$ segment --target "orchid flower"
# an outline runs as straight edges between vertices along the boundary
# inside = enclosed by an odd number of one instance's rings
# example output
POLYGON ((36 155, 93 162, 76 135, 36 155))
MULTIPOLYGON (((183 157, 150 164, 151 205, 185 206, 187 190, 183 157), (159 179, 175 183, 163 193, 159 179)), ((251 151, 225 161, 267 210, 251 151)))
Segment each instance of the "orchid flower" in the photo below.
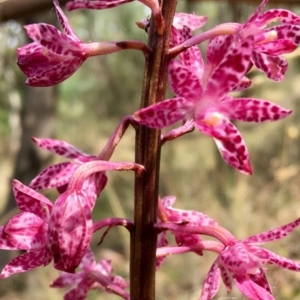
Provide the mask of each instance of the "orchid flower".
MULTIPOLYGON (((165 222, 177 224, 184 224, 186 223, 185 227, 202 226, 218 226, 217 222, 212 219, 206 215, 200 212, 191 210, 186 210, 176 209, 171 206, 176 202, 176 197, 172 196, 168 196, 161 199, 159 198, 158 214, 159 218, 159 223, 165 222)), ((202 240, 199 234, 194 234, 175 231, 171 231, 172 235, 174 235, 177 245, 181 247, 194 247, 202 245, 202 240)), ((162 231, 158 236, 157 247, 159 252, 164 247, 168 247, 168 241, 166 237, 166 231, 162 231)), ((163 262, 166 256, 157 256, 156 268, 158 268, 163 262)), ((199 255, 203 254, 201 249, 193 251, 199 255)))
POLYGON ((112 271, 111 262, 107 260, 100 260, 97 264, 92 250, 88 249, 81 262, 79 266, 80 270, 74 274, 63 272, 61 274, 51 285, 51 287, 58 288, 62 288, 71 286, 75 286, 69 291, 65 294, 64 299, 67 300, 85 300, 90 289, 103 289, 107 292, 116 294, 120 296, 124 299, 130 299, 129 295, 124 290, 128 285, 122 277, 110 275, 112 271))
POLYGON ((13 216, 5 226, 0 226, 0 249, 9 250, 26 250, 27 252, 15 258, 6 265, 2 271, 0 277, 5 278, 13 274, 30 270, 39 266, 50 264, 51 259, 46 261, 44 258, 47 239, 47 233, 50 214, 52 210, 53 205, 47 198, 26 186, 17 180, 13 180, 13 191, 17 205, 21 212, 15 216, 13 216))
POLYGON ((285 269, 300 272, 300 263, 294 261, 280 256, 268 250, 257 246, 265 243, 281 239, 291 233, 294 229, 300 225, 300 217, 294 221, 278 228, 252 236, 243 240, 229 243, 214 262, 206 277, 203 287, 200 300, 209 300, 213 298, 218 291, 221 277, 229 292, 232 287, 232 279, 243 295, 252 300, 274 300, 271 290, 265 275, 266 271, 262 267, 267 264, 273 264, 285 269))
POLYGON ((18 65, 27 77, 26 84, 38 87, 55 85, 63 81, 72 75, 88 57, 98 55, 106 54, 122 50, 115 42, 84 43, 76 36, 69 24, 68 20, 59 6, 58 0, 53 0, 58 19, 64 31, 63 33, 51 25, 42 23, 38 24, 33 24, 24 26, 27 34, 34 42, 17 49, 18 57, 18 65))
POLYGON ((207 53, 207 61, 201 78, 199 68, 193 68, 195 62, 192 66, 186 66, 181 61, 172 60, 169 66, 169 79, 171 87, 177 97, 166 100, 135 112, 134 117, 137 122, 152 128, 162 129, 182 120, 193 120, 197 129, 201 132, 213 138, 224 160, 231 166, 247 174, 252 174, 247 148, 238 130, 229 120, 237 120, 249 122, 262 122, 268 120, 274 121, 285 117, 292 112, 264 100, 252 98, 233 98, 227 94, 238 87, 249 68, 251 63, 250 58, 253 51, 253 36, 246 37, 238 42, 234 41, 234 36, 227 36, 222 39, 218 39, 214 44, 211 43, 207 53))
POLYGON ((90 196, 89 191, 83 188, 87 178, 96 173, 115 170, 118 171, 124 171, 133 170, 140 173, 145 169, 141 166, 133 163, 125 162, 112 162, 96 160, 84 163, 73 173, 66 191, 58 197, 53 206, 49 220, 47 246, 45 256, 45 260, 50 260, 53 256, 55 268, 59 270, 73 273, 80 263, 90 244, 94 228, 91 215, 93 206, 96 200, 97 196, 94 192, 90 196))
POLYGON ((256 43, 251 57, 252 61, 256 67, 267 75, 271 79, 275 81, 282 81, 288 66, 288 64, 285 58, 281 56, 281 54, 293 52, 300 43, 300 16, 297 15, 288 10, 282 9, 271 9, 262 13, 262 9, 269 0, 263 0, 256 10, 240 28, 240 33, 249 31, 255 34, 256 43), (279 25, 265 29, 271 22, 280 22, 285 24, 283 25, 279 25))
MULTIPOLYGON (((53 188, 57 188, 61 193, 65 191, 72 175, 79 166, 87 162, 99 160, 96 155, 86 154, 72 145, 64 141, 53 139, 32 138, 33 142, 40 148, 72 160, 68 162, 64 162, 49 166, 45 169, 32 180, 30 184, 30 187, 36 190, 40 190, 53 188)), ((103 171, 92 175, 88 177, 83 187, 91 198, 90 205, 91 209, 94 207, 96 199, 104 188, 107 182, 107 177, 103 171)))

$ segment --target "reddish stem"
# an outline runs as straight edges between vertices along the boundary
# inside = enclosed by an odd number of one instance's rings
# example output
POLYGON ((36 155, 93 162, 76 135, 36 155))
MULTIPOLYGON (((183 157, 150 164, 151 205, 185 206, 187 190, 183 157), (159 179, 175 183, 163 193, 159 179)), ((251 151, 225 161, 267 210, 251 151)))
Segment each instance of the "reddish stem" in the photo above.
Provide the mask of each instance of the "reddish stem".
MULTIPOLYGON (((135 178, 134 228, 131 237, 130 278, 130 292, 131 300, 155 300, 155 274, 157 233, 153 225, 157 222, 158 191, 160 156, 160 131, 148 128, 140 125, 137 130, 136 141, 136 162, 143 165, 147 171, 143 175, 135 178)), ((152 51, 146 62, 144 77, 141 104, 141 108, 157 103, 165 99, 165 94, 167 82, 167 67, 169 59, 168 52, 170 31, 176 6, 176 0, 162 1, 161 5, 163 18, 165 22, 165 29, 162 33, 158 28, 155 28, 155 22, 152 15, 151 21, 148 44, 152 51)))

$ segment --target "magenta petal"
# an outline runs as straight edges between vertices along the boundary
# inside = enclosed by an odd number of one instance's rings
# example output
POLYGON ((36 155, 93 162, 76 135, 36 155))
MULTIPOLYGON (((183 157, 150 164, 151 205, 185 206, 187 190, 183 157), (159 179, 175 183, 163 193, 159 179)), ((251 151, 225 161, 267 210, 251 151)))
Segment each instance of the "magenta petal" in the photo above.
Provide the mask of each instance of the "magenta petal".
POLYGON ((100 172, 92 175, 87 179, 85 181, 82 188, 82 192, 84 192, 87 196, 87 200, 89 204, 91 211, 94 207, 97 199, 102 191, 106 185, 107 181, 107 177, 104 172, 100 172))
POLYGON ((268 282, 266 277, 265 272, 262 267, 260 270, 259 268, 255 274, 249 274, 250 279, 258 285, 262 287, 263 289, 267 291, 271 294, 272 294, 271 288, 268 282))
POLYGON ((71 286, 77 284, 83 279, 84 275, 85 274, 81 272, 73 274, 64 272, 62 272, 58 278, 51 283, 50 287, 54 287, 61 288, 71 286))
POLYGON ((195 124, 196 128, 200 131, 209 136, 213 137, 215 141, 221 155, 227 164, 237 169, 243 173, 248 174, 252 174, 252 171, 249 159, 248 151, 244 142, 238 130, 229 120, 225 118, 221 115, 217 113, 207 113, 203 119, 199 119, 195 124))
POLYGON ((65 33, 70 37, 76 42, 80 42, 80 41, 73 31, 65 15, 59 5, 59 4, 58 0, 54 0, 53 2, 55 7, 57 16, 60 23, 65 33))
POLYGON ((68 143, 64 141, 55 139, 46 139, 33 137, 32 139, 36 146, 47 151, 51 152, 69 159, 72 159, 77 160, 81 162, 87 162, 87 161, 96 159, 96 156, 87 154, 83 152, 79 149, 68 143))
POLYGON ((211 72, 217 67, 223 58, 225 53, 227 52, 227 50, 233 42, 235 36, 231 35, 220 35, 210 40, 210 41, 207 47, 206 56, 206 62, 205 73, 207 77, 210 76, 211 72))
POLYGON ((268 55, 261 52, 255 51, 253 51, 252 58, 253 58, 253 62, 257 68, 261 70, 263 72, 272 80, 279 82, 283 80, 288 67, 288 63, 284 57, 268 55))
POLYGON ((95 257, 93 251, 89 248, 86 252, 79 266, 83 271, 87 271, 89 270, 96 265, 95 257))
POLYGON ((250 63, 251 65, 250 57, 253 51, 253 37, 250 36, 239 43, 231 43, 223 54, 222 56, 223 58, 218 65, 211 74, 208 80, 206 88, 204 94, 208 97, 222 98, 228 93, 232 91, 238 84, 249 69, 250 63))
POLYGON ((67 192, 59 196, 54 205, 49 224, 49 233, 48 246, 54 258, 55 267, 63 271, 74 272, 76 268, 80 263, 89 246, 93 230, 93 225, 91 217, 91 212, 85 196, 80 192, 73 192, 70 196, 67 192))
POLYGON ((290 223, 271 230, 255 235, 243 240, 244 243, 255 244, 262 244, 268 242, 277 240, 282 238, 286 236, 290 233, 296 228, 300 225, 300 218, 299 218, 294 221, 290 223))
MULTIPOLYGON (((79 43, 74 41, 69 37, 65 34, 60 32, 57 28, 52 25, 41 23, 36 24, 26 25, 24 27, 28 36, 35 42, 39 42, 43 47, 51 52, 61 56, 70 55, 83 56, 84 54, 81 49, 79 43)), ((44 54, 47 55, 47 51, 45 51, 44 54)))
MULTIPOLYGON (((180 52, 179 58, 180 56, 180 62, 185 66, 197 77, 198 77, 199 81, 202 76, 204 67, 204 64, 201 53, 198 47, 198 44, 187 49, 181 53, 180 52)), ((180 43, 192 37, 192 33, 190 28, 183 25, 183 29, 177 33, 176 32, 178 30, 172 27, 172 37, 176 42, 176 44, 180 43), (178 39, 178 35, 180 36, 179 41, 178 39), (174 33, 175 31, 175 36, 174 37, 174 33)), ((171 64, 173 63, 172 61, 171 64)))
POLYGON ((300 271, 300 263, 297 262, 278 255, 266 249, 261 249, 265 252, 265 256, 269 255, 268 263, 273 264, 285 269, 298 272, 300 271))
POLYGON ((75 163, 68 162, 64 162, 54 165, 52 165, 48 167, 44 170, 31 181, 30 186, 32 189, 39 190, 54 188, 57 188, 62 186, 68 183, 72 175, 79 166, 79 164, 75 163))
POLYGON ((256 45, 255 48, 256 51, 265 53, 271 55, 279 55, 292 52, 297 49, 297 44, 290 40, 286 39, 278 39, 278 40, 270 42, 265 43, 260 45, 256 45))
POLYGON ((237 287, 241 292, 244 295, 251 300, 275 300, 275 299, 270 293, 260 286, 255 283, 247 277, 245 276, 235 276, 234 279, 235 283, 237 287))
POLYGON ((244 24, 243 27, 243 29, 247 28, 252 25, 253 25, 254 22, 256 22, 263 9, 263 8, 267 3, 270 0, 263 0, 259 6, 257 7, 255 11, 248 19, 244 24))
POLYGON ((205 279, 202 289, 200 300, 210 300, 215 296, 219 289, 220 283, 220 270, 218 266, 218 260, 216 260, 210 269, 205 279))
POLYGON ((286 25, 281 25, 275 26, 269 29, 270 30, 275 30, 277 33, 278 39, 287 39, 292 41, 298 45, 300 44, 300 26, 298 25, 284 24, 286 25))
POLYGON ((45 251, 44 248, 39 250, 30 251, 17 257, 9 262, 4 268, 1 273, 0 278, 5 278, 10 276, 16 273, 19 273, 27 271, 40 266, 43 265, 44 259, 44 255, 45 251))
POLYGON ((32 189, 24 185, 20 182, 16 180, 13 180, 13 191, 17 204, 19 208, 22 212, 31 212, 40 217, 43 221, 48 220, 49 212, 51 212, 53 204, 45 197, 32 189))
POLYGON ((221 265, 219 265, 221 276, 223 282, 225 286, 228 293, 232 290, 232 277, 230 273, 226 268, 221 265))
POLYGON ((132 0, 92 0, 94 1, 88 0, 75 0, 73 1, 67 2, 66 7, 69 11, 77 9, 100 9, 98 10, 111 8, 130 2, 134 1, 132 0))
POLYGON ((202 93, 202 89, 199 77, 190 69, 177 61, 174 60, 169 63, 169 80, 171 88, 176 95, 192 102, 195 102, 201 98, 202 93))
POLYGON ((275 121, 287 117, 293 111, 285 109, 278 105, 261 99, 249 98, 235 98, 235 99, 223 101, 221 105, 222 107, 222 111, 227 114, 227 117, 232 120, 238 120, 248 122, 254 122, 275 121))
POLYGON ((25 212, 18 214, 11 218, 5 228, 5 231, 8 235, 9 241, 19 249, 28 250, 32 250, 41 248, 45 245, 47 238, 47 226, 43 220, 35 214, 28 212, 25 212))
POLYGON ((5 231, 5 226, 0 226, 0 249, 3 250, 17 250, 18 248, 10 242, 8 236, 5 231))
POLYGON ((184 98, 171 98, 173 99, 168 99, 153 105, 140 110, 134 113, 134 117, 137 122, 141 124, 152 128, 161 129, 169 126, 183 119, 188 116, 189 112, 194 104, 184 98))
POLYGON ((242 91, 250 87, 252 83, 252 80, 251 80, 244 76, 240 81, 233 89, 232 91, 242 91))
POLYGON ((255 25, 259 27, 264 27, 270 23, 273 22, 279 22, 293 24, 300 24, 300 17, 294 13, 288 10, 282 9, 271 9, 267 11, 266 11, 257 17, 256 22, 255 20, 255 25))
POLYGON ((17 49, 18 56, 18 60, 17 64, 24 73, 28 77, 34 76, 42 71, 46 68, 50 68, 58 64, 55 55, 49 53, 45 56, 44 49, 38 42, 33 42, 17 49))
POLYGON ((175 15, 173 21, 173 26, 177 28, 178 29, 182 29, 184 25, 185 26, 191 29, 192 31, 202 27, 206 22, 208 18, 205 16, 198 16, 194 14, 180 13, 175 13, 175 15))
POLYGON ((95 282, 95 279, 85 278, 74 288, 65 294, 64 299, 65 300, 85 300, 89 291, 92 287, 95 282))
POLYGON ((70 77, 81 65, 85 59, 84 59, 80 57, 73 57, 68 60, 62 61, 48 68, 48 69, 28 78, 25 83, 28 85, 38 87, 44 87, 54 85, 59 83, 70 77))
POLYGON ((235 139, 231 140, 222 140, 214 139, 221 155, 225 162, 232 167, 237 169, 241 172, 245 174, 250 175, 252 174, 252 169, 250 163, 248 151, 244 142, 240 135, 237 135, 235 139), (239 142, 235 141, 239 140, 239 142))

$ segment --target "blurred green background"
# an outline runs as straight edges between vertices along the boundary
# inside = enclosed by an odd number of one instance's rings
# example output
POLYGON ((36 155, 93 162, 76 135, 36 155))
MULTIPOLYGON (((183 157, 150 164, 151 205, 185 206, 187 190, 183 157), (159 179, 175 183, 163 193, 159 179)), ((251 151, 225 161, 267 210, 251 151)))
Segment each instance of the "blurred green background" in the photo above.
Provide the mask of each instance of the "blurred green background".
MULTIPOLYGON (((300 51, 288 55, 289 67, 283 83, 277 83, 267 80, 265 75, 255 70, 250 73, 253 83, 252 87, 239 95, 270 100, 294 111, 289 118, 274 123, 254 124, 236 123, 247 144, 254 172, 253 176, 245 176, 227 166, 222 160, 212 140, 196 131, 164 145, 162 152, 160 196, 173 195, 177 197, 175 208, 199 210, 210 216, 240 239, 285 224, 299 217, 300 164, 300 51)), ((32 146, 27 132, 43 137, 53 137, 64 140, 89 153, 98 154, 121 118, 139 108, 144 59, 141 53, 129 51, 88 59, 74 75, 56 88, 45 92, 40 90, 30 98, 31 92, 24 85, 25 77, 16 65, 16 48, 27 42, 21 24, 15 21, 9 21, 0 25, 0 132, 1 139, 0 154, 0 178, 1 182, 0 197, 0 224, 5 224, 11 215, 17 212, 10 194, 12 178, 16 177, 27 184, 33 176, 26 168, 29 162, 34 175, 44 167, 62 159, 37 150, 32 146)), ((135 2, 114 9, 103 11, 76 11, 67 13, 70 23, 79 37, 84 41, 139 39, 147 44, 147 34, 136 27, 135 22, 146 18, 150 13, 142 4, 135 2)), ((205 258, 192 254, 168 257, 157 273, 157 299, 195 300, 199 298, 204 277, 215 258, 215 254, 205 253, 205 258)), ((60 274, 50 266, 0 280, 0 299, 44 300, 62 299, 65 290, 51 289, 48 284, 60 274)), ((109 183, 98 200, 94 213, 94 220, 110 216, 132 217, 133 207, 133 175, 128 173, 109 173, 109 183)), ((210 17, 203 31, 222 22, 244 22, 255 7, 247 2, 225 1, 178 1, 178 11, 192 12, 210 17)), ((96 246, 102 233, 96 233, 93 248, 98 258, 112 259, 115 273, 128 279, 129 237, 124 229, 115 228, 110 232, 101 246, 96 246)), ((276 299, 285 300, 300 299, 300 274, 268 266, 268 277, 276 299)), ((293 234, 282 241, 265 246, 279 254, 300 261, 300 231, 296 230, 293 234)), ((130 128, 112 157, 112 161, 134 161, 134 130, 130 128)), ((245 299, 235 289, 228 297, 223 284, 216 299, 245 299)), ((55 15, 53 9, 37 17, 29 16, 24 22, 40 21, 48 18, 53 19, 55 15)), ((89 299, 120 299, 116 296, 94 291, 89 294, 89 299)), ((10 252, 0 251, 1 268, 12 257, 10 252)), ((282 6, 300 14, 300 6, 283 4, 282 6)), ((55 191, 45 194, 55 200, 55 191)), ((270 8, 276 4, 270 1, 270 8)), ((206 45, 201 45, 203 52, 206 45)))

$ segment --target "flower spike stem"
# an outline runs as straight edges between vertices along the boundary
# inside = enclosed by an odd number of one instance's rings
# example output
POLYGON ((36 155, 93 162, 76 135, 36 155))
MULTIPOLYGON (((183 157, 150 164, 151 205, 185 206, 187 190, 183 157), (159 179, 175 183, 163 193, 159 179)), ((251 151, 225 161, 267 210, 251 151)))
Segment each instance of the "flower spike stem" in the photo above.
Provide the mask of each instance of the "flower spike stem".
POLYGON ((136 130, 137 124, 135 120, 134 120, 133 116, 129 115, 123 118, 116 128, 105 146, 98 156, 99 161, 100 160, 106 160, 108 161, 111 157, 116 147, 119 143, 129 126, 130 125, 132 125, 136 130))
MULTIPOLYGON (((130 273, 130 290, 131 300, 151 300, 155 299, 155 275, 156 247, 157 233, 154 226, 157 220, 158 189, 160 157, 160 142, 161 134, 159 130, 150 129, 140 125, 137 130, 136 141, 136 163, 141 164, 145 167, 146 171, 142 176, 135 176, 135 182, 134 227, 131 236, 130 273)), ((167 82, 168 49, 170 30, 176 6, 176 0, 163 0, 161 4, 163 17, 165 21, 165 31, 161 36, 156 30, 153 18, 151 20, 148 45, 152 50, 152 52, 146 61, 141 102, 141 108, 143 108, 161 101, 165 98, 165 94, 167 82)))
POLYGON ((148 57, 150 55, 151 51, 151 49, 145 44, 139 41, 135 40, 124 40, 126 41, 122 41, 116 42, 116 45, 120 48, 124 50, 129 49, 133 49, 142 51, 144 53, 145 57, 148 57))
POLYGON ((131 220, 124 218, 108 218, 95 222, 93 225, 93 232, 95 232, 105 227, 122 226, 129 230, 130 231, 133 227, 133 223, 131 220))

